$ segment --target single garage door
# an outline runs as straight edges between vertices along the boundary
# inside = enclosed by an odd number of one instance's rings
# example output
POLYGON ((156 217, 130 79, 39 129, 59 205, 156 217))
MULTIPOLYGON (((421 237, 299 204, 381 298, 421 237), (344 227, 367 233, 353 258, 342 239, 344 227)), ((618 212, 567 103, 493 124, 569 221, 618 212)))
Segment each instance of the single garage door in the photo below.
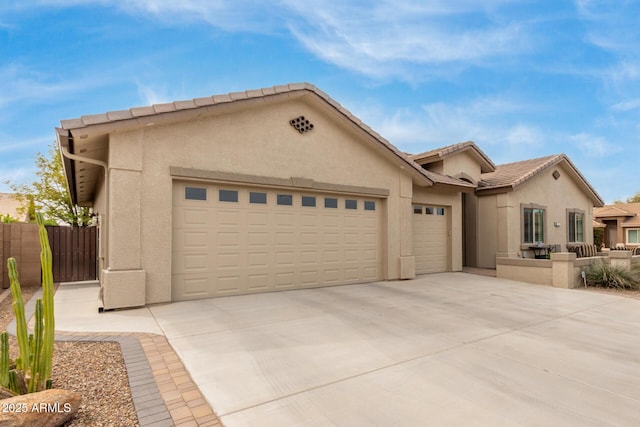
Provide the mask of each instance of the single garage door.
POLYGON ((448 211, 447 207, 426 205, 413 205, 413 251, 415 258, 416 274, 422 274, 449 271, 449 238, 448 233, 449 225, 448 211))
POLYGON ((330 194, 212 184, 178 183, 174 184, 173 208, 172 295, 173 301, 341 284, 369 282, 381 279, 381 204, 379 199, 337 194, 330 194))

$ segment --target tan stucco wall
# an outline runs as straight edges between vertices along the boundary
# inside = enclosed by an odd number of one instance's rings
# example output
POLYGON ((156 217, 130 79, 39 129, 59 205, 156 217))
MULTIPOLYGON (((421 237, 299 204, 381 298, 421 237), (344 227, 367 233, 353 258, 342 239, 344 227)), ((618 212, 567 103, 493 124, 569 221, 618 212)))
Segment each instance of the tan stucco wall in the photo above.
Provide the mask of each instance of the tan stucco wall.
POLYGON ((481 168, 477 161, 466 151, 463 151, 444 159, 443 174, 451 176, 456 176, 460 173, 464 173, 474 180, 474 182, 478 182, 481 177, 481 168))
MULTIPOLYGON (((450 237, 451 244, 448 249, 449 253, 450 267, 452 271, 462 271, 462 252, 463 248, 462 241, 462 200, 461 193, 430 187, 425 188, 414 186, 413 191, 413 202, 423 204, 430 204, 447 207, 450 214, 448 220, 448 233, 450 237)), ((411 217, 407 218, 410 222, 411 217)))
POLYGON ((223 113, 171 125, 156 125, 133 131, 112 134, 110 138, 109 157, 110 166, 109 199, 111 214, 108 220, 110 268, 116 270, 145 271, 146 304, 170 301, 171 296, 172 192, 173 179, 170 174, 171 166, 279 178, 301 177, 321 182, 389 189, 387 202, 381 204, 384 209, 384 274, 387 279, 401 278, 401 258, 411 256, 410 215, 412 191, 411 177, 373 148, 368 136, 327 109, 316 99, 308 96, 277 103, 256 103, 249 109, 234 109, 223 113), (314 131, 301 135, 289 124, 289 120, 304 114, 314 125, 314 131))
POLYGON ((8 214, 10 217, 20 221, 24 221, 28 218, 26 213, 20 213, 19 211, 22 205, 20 201, 14 198, 14 194, 10 193, 0 193, 0 217, 8 214))
POLYGON ((479 267, 495 268, 495 257, 533 257, 532 253, 522 247, 521 204, 533 204, 546 206, 545 244, 561 244, 561 251, 565 251, 568 237, 567 220, 567 209, 578 209, 584 211, 584 243, 593 243, 592 214, 593 203, 576 183, 563 163, 558 166, 542 172, 513 191, 507 193, 480 197, 479 204, 479 236, 480 242, 479 267), (560 173, 560 177, 557 181, 551 174, 557 169, 560 173), (557 222, 559 227, 553 226, 557 222))

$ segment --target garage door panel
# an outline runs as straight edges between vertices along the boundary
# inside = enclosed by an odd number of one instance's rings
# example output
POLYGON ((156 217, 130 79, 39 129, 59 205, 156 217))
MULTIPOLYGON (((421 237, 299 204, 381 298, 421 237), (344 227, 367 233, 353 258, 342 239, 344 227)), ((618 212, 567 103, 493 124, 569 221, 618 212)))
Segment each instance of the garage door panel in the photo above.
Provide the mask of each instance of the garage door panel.
POLYGON ((277 266, 290 266, 295 265, 294 260, 294 252, 292 251, 277 251, 276 254, 275 258, 275 262, 277 266))
POLYGON ((224 276, 219 276, 217 280, 218 288, 216 293, 225 294, 234 294, 240 291, 240 277, 235 274, 224 276))
POLYGON ((224 231, 217 233, 217 246, 222 247, 239 247, 240 243, 240 231, 224 231))
POLYGON ((323 272, 323 283, 337 283, 340 279, 340 270, 338 269, 324 269, 323 272))
POLYGON ((267 291, 269 288, 269 274, 248 274, 248 290, 253 291, 258 291, 262 290, 267 291))
POLYGON ((279 289, 287 288, 291 288, 295 287, 295 281, 294 276, 295 276, 294 272, 290 271, 282 271, 280 272, 276 271, 275 276, 276 280, 275 281, 275 287, 279 289))
POLYGON ((263 252, 254 252, 252 251, 247 253, 247 269, 254 269, 259 268, 263 269, 268 268, 271 262, 270 253, 265 251, 263 252))
POLYGON ((217 211, 217 215, 216 220, 217 224, 223 226, 230 226, 235 227, 239 226, 239 224, 243 223, 242 218, 242 212, 238 210, 221 210, 223 209, 217 211))
POLYGON ((308 264, 312 264, 310 265, 318 266, 317 265, 319 261, 319 255, 317 251, 318 250, 303 250, 299 252, 299 263, 303 265, 308 264))
POLYGON ((204 209, 186 208, 182 211, 182 215, 176 219, 186 226, 199 226, 208 224, 209 220, 209 211, 204 209))
POLYGON ((292 231, 287 231, 277 230, 275 234, 275 244, 279 247, 288 246, 293 247, 296 242, 296 233, 292 231))
POLYGON ((247 230, 247 244, 248 248, 252 249, 257 248, 266 248, 269 246, 271 238, 269 232, 263 231, 251 231, 247 230))
POLYGON ((377 280, 381 278, 380 211, 364 211, 364 199, 351 196, 347 197, 336 195, 327 196, 329 207, 337 204, 337 208, 325 207, 325 196, 299 192, 237 187, 226 185, 220 187, 214 184, 198 185, 206 188, 207 200, 184 200, 184 183, 175 183, 174 188, 173 228, 172 297, 176 300, 300 288, 377 280), (237 192, 237 202, 220 202, 218 198, 220 188, 237 192), (345 209, 346 199, 355 200, 357 209, 345 209), (279 198, 286 204, 277 205, 278 194, 292 197, 279 198), (261 197, 250 197, 251 192, 262 193, 261 197))
POLYGON ((207 276, 201 276, 203 277, 187 278, 183 278, 182 280, 184 284, 185 294, 191 296, 202 296, 208 294, 208 287, 209 281, 207 276))

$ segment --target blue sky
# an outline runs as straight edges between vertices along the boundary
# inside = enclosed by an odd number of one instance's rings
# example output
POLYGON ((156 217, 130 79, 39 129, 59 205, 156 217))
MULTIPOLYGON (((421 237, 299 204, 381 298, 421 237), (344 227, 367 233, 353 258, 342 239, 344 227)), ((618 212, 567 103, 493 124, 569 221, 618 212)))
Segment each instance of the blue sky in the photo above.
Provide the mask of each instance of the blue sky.
POLYGON ((489 0, 355 1, 163 0, 32 0, 23 2, 0 0, 0 181, 30 182, 33 178, 35 153, 47 151, 60 120, 113 110, 302 81, 314 83, 403 151, 415 153, 471 139, 498 164, 565 152, 605 200, 625 199, 640 190, 638 168, 640 161, 640 1, 489 0))

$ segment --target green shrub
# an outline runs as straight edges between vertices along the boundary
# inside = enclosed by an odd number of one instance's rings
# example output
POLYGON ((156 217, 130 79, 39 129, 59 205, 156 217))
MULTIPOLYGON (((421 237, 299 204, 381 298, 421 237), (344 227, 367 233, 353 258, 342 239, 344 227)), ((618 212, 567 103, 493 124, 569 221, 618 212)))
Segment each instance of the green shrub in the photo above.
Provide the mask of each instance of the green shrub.
POLYGON ((622 267, 602 262, 590 266, 586 273, 587 285, 594 286, 621 289, 640 289, 640 270, 637 265, 630 270, 626 269, 622 267))

